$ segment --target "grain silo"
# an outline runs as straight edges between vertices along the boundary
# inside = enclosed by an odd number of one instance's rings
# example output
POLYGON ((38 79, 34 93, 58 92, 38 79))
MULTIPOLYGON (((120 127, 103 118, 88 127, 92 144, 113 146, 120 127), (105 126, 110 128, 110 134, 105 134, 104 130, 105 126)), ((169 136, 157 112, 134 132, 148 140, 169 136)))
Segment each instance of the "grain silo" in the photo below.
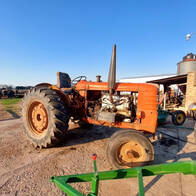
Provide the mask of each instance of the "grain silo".
POLYGON ((196 54, 188 53, 190 54, 187 54, 184 58, 183 56, 183 61, 179 62, 177 65, 177 75, 181 75, 186 74, 189 72, 196 72, 196 54))

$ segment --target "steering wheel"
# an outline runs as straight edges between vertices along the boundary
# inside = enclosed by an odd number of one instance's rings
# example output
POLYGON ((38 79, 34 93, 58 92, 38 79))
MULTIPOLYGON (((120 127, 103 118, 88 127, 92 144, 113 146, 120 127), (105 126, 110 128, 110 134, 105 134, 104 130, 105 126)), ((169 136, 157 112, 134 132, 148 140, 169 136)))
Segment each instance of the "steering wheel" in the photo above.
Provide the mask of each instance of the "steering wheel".
POLYGON ((74 84, 75 84, 82 80, 82 79, 85 80, 86 80, 86 76, 79 76, 75 78, 72 80, 73 85, 74 84))

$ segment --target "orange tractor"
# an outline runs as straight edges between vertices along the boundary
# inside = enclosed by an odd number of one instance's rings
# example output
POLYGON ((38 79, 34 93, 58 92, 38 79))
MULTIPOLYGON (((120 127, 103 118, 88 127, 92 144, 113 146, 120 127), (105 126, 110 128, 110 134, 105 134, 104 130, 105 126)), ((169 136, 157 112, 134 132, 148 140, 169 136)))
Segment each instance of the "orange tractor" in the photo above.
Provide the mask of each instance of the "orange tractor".
POLYGON ((154 147, 144 133, 154 134, 156 130, 158 113, 157 112, 157 87, 151 84, 121 83, 116 83, 116 45, 114 45, 112 53, 108 82, 101 82, 99 75, 96 82, 91 82, 87 81, 85 76, 80 76, 71 81, 69 74, 58 72, 57 85, 53 85, 46 83, 42 83, 37 85, 25 94, 23 102, 23 119, 26 133, 31 142, 36 146, 40 147, 48 147, 54 145, 65 137, 67 132, 69 120, 85 125, 93 124, 97 125, 122 128, 113 134, 107 146, 107 155, 111 164, 115 168, 120 168, 144 165, 154 160, 154 147))

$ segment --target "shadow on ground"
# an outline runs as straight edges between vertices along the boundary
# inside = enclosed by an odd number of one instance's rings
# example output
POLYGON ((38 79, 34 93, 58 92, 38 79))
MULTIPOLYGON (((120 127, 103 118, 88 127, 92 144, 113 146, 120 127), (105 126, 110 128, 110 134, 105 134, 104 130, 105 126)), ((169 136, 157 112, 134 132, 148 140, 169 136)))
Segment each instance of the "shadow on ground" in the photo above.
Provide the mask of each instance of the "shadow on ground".
MULTIPOLYGON (((163 129, 157 131, 158 137, 160 139, 156 140, 153 144, 155 149, 156 158, 155 159, 155 164, 159 164, 164 163, 169 161, 171 162, 175 162, 185 160, 196 160, 196 151, 195 153, 196 147, 196 141, 194 141, 194 139, 190 141, 190 137, 188 137, 192 134, 193 136, 194 127, 194 123, 193 121, 193 126, 186 129, 186 127, 170 127, 168 131, 164 126, 163 129), (185 147, 185 145, 189 145, 189 150, 194 150, 191 152, 183 152, 185 147)), ((160 180, 163 176, 155 176, 153 180, 144 187, 144 192, 147 192, 154 184, 160 180)), ((137 196, 139 195, 138 193, 137 196)))
POLYGON ((105 139, 111 137, 112 134, 118 130, 120 129, 116 128, 112 128, 100 126, 93 125, 89 128, 78 128, 70 129, 66 138, 66 141, 65 141, 58 146, 58 147, 71 146, 73 145, 86 143, 91 142, 97 140, 105 139))
POLYGON ((17 119, 21 117, 17 114, 17 113, 10 109, 5 110, 12 115, 13 119, 17 119))
MULTIPOLYGON (((175 162, 181 160, 196 160, 196 152, 194 152, 196 149, 196 145, 195 141, 190 140, 190 135, 193 135, 194 127, 194 121, 191 121, 193 126, 190 126, 190 121, 188 121, 188 128, 185 124, 184 127, 167 126, 158 128, 156 134, 157 139, 152 142, 154 146, 155 152, 155 160, 154 164, 159 164, 167 162, 175 162), (195 149, 193 152, 183 152, 184 148, 187 144, 195 149)), ((97 140, 103 139, 110 138, 112 134, 120 129, 117 128, 111 128, 93 125, 91 129, 75 128, 70 130, 65 143, 60 143, 59 147, 69 146, 86 143, 97 140)), ((153 180, 144 187, 145 192, 149 190, 162 176, 156 176, 153 180)))

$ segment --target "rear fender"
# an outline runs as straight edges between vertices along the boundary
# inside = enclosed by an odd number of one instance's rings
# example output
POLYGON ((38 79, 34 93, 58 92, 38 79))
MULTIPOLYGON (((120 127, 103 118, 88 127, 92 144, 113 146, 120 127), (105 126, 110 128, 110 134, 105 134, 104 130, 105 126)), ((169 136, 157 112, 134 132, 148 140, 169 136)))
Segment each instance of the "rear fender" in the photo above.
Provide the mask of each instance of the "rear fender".
POLYGON ((52 86, 52 84, 48 83, 40 83, 35 86, 36 88, 39 87, 48 87, 48 88, 52 86))
POLYGON ((57 93, 68 107, 70 106, 70 99, 68 95, 63 92, 63 90, 62 90, 55 85, 53 85, 49 83, 40 83, 36 85, 35 88, 45 87, 56 91, 57 93))

